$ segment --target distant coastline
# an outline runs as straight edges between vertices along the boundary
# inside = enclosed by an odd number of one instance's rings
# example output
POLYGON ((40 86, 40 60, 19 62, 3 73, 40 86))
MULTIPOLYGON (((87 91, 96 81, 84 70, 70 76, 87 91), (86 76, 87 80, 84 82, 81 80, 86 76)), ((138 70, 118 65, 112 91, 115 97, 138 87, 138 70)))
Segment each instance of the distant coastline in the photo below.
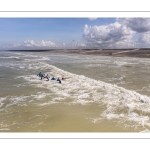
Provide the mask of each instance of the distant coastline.
POLYGON ((59 53, 63 53, 78 54, 95 55, 105 56, 122 57, 137 57, 146 58, 150 58, 150 48, 143 48, 137 49, 139 48, 135 48, 131 49, 64 49, 66 50, 62 49, 51 49, 43 50, 45 49, 33 50, 7 50, 10 51, 14 51, 31 52, 42 52, 59 53))

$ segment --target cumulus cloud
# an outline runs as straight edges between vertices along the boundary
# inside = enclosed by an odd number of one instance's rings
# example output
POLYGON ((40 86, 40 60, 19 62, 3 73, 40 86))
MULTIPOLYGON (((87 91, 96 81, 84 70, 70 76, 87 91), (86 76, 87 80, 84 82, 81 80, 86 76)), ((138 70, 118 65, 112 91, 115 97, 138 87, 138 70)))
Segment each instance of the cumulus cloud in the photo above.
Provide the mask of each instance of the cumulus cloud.
POLYGON ((39 42, 35 42, 32 40, 28 40, 23 42, 25 43, 23 45, 26 47, 56 47, 56 44, 53 42, 49 41, 45 41, 43 40, 39 42))
POLYGON ((125 26, 124 26, 118 22, 116 22, 108 25, 95 26, 91 26, 93 27, 86 25, 84 27, 83 36, 87 43, 90 47, 108 48, 114 48, 120 46, 125 46, 125 44, 129 47, 134 46, 134 42, 131 40, 135 32, 133 31, 129 28, 125 26))
POLYGON ((78 48, 85 48, 87 45, 85 43, 81 42, 75 42, 69 46, 71 47, 69 48, 75 48, 73 49, 78 48))
POLYGON ((20 47, 22 45, 20 44, 14 44, 11 46, 15 48, 16 47, 20 47))
POLYGON ((91 26, 85 25, 84 28, 83 32, 83 36, 86 42, 86 46, 87 45, 91 48, 121 48, 119 47, 125 48, 144 47, 150 47, 150 18, 118 18, 117 17, 116 22, 107 25, 95 26, 91 26), (132 40, 135 39, 136 39, 136 41, 132 40), (139 40, 138 38, 139 36, 139 40))
POLYGON ((145 33, 141 34, 140 35, 138 42, 141 48, 142 47, 150 47, 150 32, 145 33))
POLYGON ((35 42, 34 40, 27 40, 25 41, 21 44, 9 44, 1 46, 4 49, 38 49, 38 48, 42 49, 47 48, 62 49, 75 49, 79 48, 81 49, 86 47, 86 44, 82 42, 78 41, 79 42, 74 42, 69 44, 63 43, 56 44, 56 43, 49 41, 45 41, 43 40, 39 42, 35 42))
POLYGON ((4 45, 1 47, 5 49, 6 48, 10 49, 8 48, 17 48, 21 46, 21 44, 5 44, 7 45, 4 45))
POLYGON ((22 43, 20 44, 11 44, 3 45, 2 48, 5 49, 29 49, 42 48, 40 49, 44 48, 42 49, 47 48, 59 48, 63 45, 64 47, 65 43, 64 43, 61 45, 55 43, 51 41, 46 41, 42 40, 38 42, 36 42, 33 40, 27 40, 22 43))
POLYGON ((121 24, 130 28, 130 29, 139 33, 142 33, 150 31, 150 18, 118 18, 117 21, 121 24))

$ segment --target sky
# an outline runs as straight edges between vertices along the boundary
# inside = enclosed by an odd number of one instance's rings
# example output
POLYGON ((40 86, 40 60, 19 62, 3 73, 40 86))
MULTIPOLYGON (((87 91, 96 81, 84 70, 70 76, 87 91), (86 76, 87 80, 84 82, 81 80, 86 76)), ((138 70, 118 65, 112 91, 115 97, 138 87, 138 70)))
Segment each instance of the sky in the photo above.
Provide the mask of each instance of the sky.
POLYGON ((98 49, 113 48, 150 48, 150 18, 90 18, 71 18, 67 17, 65 18, 0 18, 0 50, 12 50, 45 49, 90 49, 94 48, 98 49))

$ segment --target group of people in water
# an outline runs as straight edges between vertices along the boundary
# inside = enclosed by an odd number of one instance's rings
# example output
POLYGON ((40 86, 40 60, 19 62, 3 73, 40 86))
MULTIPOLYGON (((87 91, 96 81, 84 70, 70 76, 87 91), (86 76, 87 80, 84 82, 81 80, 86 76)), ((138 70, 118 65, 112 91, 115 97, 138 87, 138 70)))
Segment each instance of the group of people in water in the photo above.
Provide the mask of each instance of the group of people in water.
MULTIPOLYGON (((41 71, 38 75, 37 73, 37 76, 41 77, 41 80, 45 78, 46 78, 48 82, 50 78, 50 77, 47 73, 47 75, 41 73, 41 71)), ((55 80, 59 82, 60 84, 61 82, 61 81, 59 77, 57 79, 54 77, 52 77, 51 80, 55 80)), ((62 77, 62 81, 63 80, 66 78, 62 77)))

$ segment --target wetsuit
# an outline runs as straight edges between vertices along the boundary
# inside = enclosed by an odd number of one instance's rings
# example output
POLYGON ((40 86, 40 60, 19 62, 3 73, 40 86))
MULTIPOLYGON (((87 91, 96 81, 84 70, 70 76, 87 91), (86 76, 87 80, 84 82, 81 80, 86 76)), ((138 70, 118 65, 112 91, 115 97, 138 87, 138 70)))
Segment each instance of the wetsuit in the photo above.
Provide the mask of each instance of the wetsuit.
POLYGON ((41 77, 41 81, 43 76, 44 77, 42 73, 39 73, 38 76, 41 77))
POLYGON ((56 80, 60 82, 58 83, 61 83, 61 80, 59 79, 56 80))
POLYGON ((50 80, 56 80, 54 77, 50 80))
POLYGON ((48 82, 49 80, 49 76, 48 75, 43 78, 47 78, 48 82))

